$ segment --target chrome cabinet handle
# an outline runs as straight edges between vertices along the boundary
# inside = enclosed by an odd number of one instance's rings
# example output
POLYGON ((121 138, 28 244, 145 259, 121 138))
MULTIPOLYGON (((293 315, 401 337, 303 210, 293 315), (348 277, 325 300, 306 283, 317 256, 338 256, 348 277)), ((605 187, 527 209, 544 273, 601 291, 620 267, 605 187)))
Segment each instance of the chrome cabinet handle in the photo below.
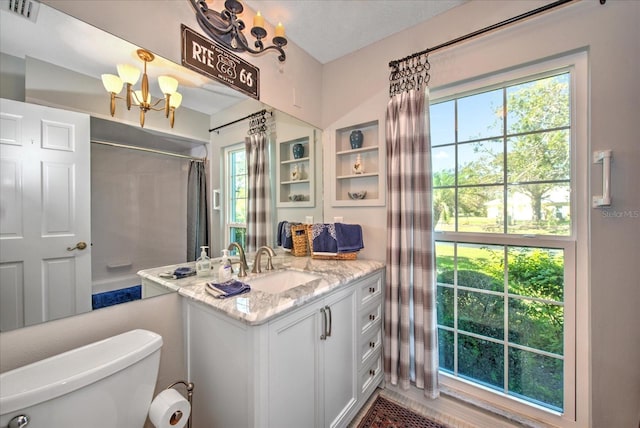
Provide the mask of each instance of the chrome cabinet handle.
POLYGON ((322 334, 320 337, 321 340, 326 340, 327 336, 326 333, 327 321, 327 317, 326 313, 325 308, 321 308, 320 310, 323 316, 322 330, 322 334))
POLYGON ((21 428, 25 427, 29 424, 30 418, 26 415, 20 415, 15 417, 9 422, 8 427, 9 428, 21 428))
POLYGON ((77 249, 79 250, 83 250, 86 249, 87 245, 85 242, 81 241, 77 243, 75 247, 67 247, 67 251, 73 251, 77 249))
POLYGON ((328 313, 328 317, 329 321, 328 326, 328 331, 326 335, 326 337, 330 337, 331 336, 332 328, 332 314, 331 309, 329 306, 325 306, 325 308, 328 313))

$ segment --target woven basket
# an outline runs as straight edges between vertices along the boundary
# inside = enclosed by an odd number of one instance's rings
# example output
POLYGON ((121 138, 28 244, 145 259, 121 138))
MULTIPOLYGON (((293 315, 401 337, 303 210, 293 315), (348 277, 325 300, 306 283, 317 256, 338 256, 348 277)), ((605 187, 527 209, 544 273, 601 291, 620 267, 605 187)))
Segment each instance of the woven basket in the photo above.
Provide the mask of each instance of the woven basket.
POLYGON ((308 255, 309 248, 307 234, 308 234, 307 225, 291 225, 291 232, 293 244, 291 252, 292 256, 304 257, 308 255))
POLYGON ((357 252, 341 253, 336 254, 336 255, 316 254, 313 253, 313 238, 311 229, 312 225, 306 225, 307 230, 306 233, 308 240, 308 245, 311 255, 312 259, 327 260, 357 260, 357 252))

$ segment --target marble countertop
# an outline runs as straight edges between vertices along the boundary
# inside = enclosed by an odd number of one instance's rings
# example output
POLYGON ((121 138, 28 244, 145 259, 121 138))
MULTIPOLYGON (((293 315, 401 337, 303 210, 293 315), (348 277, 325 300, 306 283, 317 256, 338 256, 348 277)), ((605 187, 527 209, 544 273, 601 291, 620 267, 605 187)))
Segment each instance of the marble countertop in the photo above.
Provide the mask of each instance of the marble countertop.
MULTIPOLYGON (((168 279, 160 277, 160 273, 173 272, 177 267, 184 266, 194 267, 194 262, 143 270, 137 273, 142 278, 177 292, 186 298, 200 302, 233 318, 251 325, 263 324, 274 317, 316 299, 357 279, 384 268, 384 263, 373 260, 319 260, 308 257, 294 257, 287 253, 278 252, 273 260, 275 271, 266 271, 263 266, 261 275, 248 272, 247 277, 239 278, 234 273, 234 278, 249 284, 255 278, 267 276, 271 273, 287 269, 310 273, 320 277, 303 285, 278 293, 271 293, 253 289, 248 293, 224 299, 215 298, 205 290, 205 283, 216 282, 219 259, 212 259, 212 275, 201 277, 195 276, 179 279, 168 279)), ((253 260, 252 255, 247 255, 247 260, 253 260)))

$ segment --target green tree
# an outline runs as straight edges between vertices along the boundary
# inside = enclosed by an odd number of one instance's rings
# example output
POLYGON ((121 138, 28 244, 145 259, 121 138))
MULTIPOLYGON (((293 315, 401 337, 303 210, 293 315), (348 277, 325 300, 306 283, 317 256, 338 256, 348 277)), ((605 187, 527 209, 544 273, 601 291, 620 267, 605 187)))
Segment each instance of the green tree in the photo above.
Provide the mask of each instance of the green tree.
POLYGON ((569 131, 561 128, 569 126, 570 122, 569 93, 569 84, 568 73, 509 88, 507 92, 507 123, 508 133, 515 136, 508 140, 507 175, 509 183, 524 183, 517 190, 529 197, 533 205, 534 221, 540 221, 543 215, 542 203, 558 185, 554 183, 539 183, 540 181, 567 180, 570 176, 570 154, 569 131))
POLYGON ((453 214, 455 207, 455 190, 451 187, 447 187, 441 188, 444 186, 455 186, 455 174, 449 170, 444 170, 433 173, 433 186, 437 189, 433 195, 433 214, 434 218, 433 223, 434 225, 438 223, 442 215, 442 220, 448 220, 453 214))

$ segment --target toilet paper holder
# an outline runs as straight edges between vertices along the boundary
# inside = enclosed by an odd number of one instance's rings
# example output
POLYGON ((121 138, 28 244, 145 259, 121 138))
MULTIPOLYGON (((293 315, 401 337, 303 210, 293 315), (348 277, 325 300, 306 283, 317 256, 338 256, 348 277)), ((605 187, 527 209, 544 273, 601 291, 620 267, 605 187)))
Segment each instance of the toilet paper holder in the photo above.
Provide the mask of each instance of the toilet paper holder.
POLYGON ((189 415, 187 422, 186 428, 191 428, 191 416, 193 413, 193 405, 192 401, 194 388, 194 383, 185 381, 181 380, 175 382, 164 389, 169 389, 174 388, 179 385, 184 385, 186 389, 187 393, 187 400, 191 409, 191 413, 189 415))

